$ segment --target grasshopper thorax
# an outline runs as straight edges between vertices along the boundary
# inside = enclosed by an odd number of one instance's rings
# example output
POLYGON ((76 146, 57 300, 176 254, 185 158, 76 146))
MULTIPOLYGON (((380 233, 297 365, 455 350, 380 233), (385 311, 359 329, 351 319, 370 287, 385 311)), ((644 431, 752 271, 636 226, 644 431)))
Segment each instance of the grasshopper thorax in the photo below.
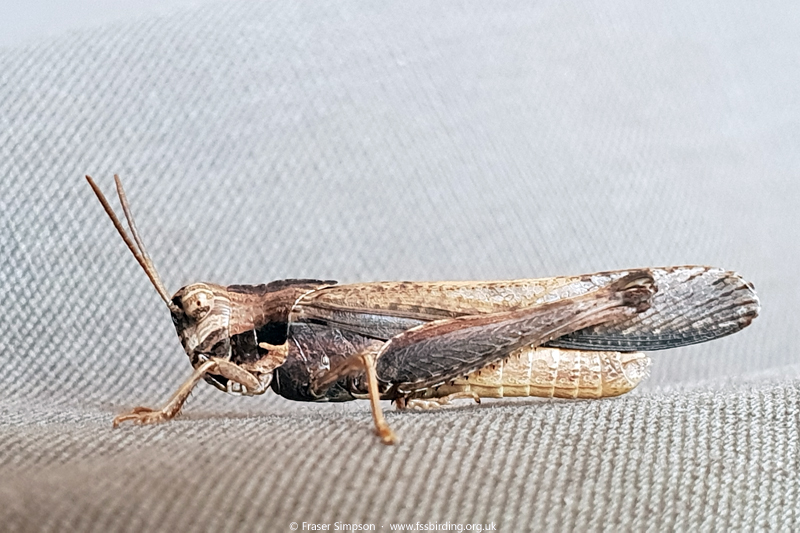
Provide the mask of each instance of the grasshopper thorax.
POLYGON ((327 286, 333 282, 316 280, 283 280, 261 285, 232 285, 226 287, 209 283, 195 283, 184 287, 175 293, 170 302, 170 309, 175 327, 183 347, 195 369, 212 358, 229 360, 256 377, 261 385, 257 390, 245 389, 222 376, 206 373, 205 380, 219 389, 230 393, 251 395, 263 393, 271 382, 273 370, 283 363, 287 355, 287 338, 290 312, 298 298, 322 286, 327 286))

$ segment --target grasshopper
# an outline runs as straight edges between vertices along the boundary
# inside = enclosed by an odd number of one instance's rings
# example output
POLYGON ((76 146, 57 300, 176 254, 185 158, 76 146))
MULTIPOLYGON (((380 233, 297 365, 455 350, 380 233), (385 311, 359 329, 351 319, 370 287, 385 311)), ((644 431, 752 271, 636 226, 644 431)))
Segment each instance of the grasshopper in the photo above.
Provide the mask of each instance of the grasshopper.
POLYGON ((399 409, 437 407, 457 398, 516 397, 601 398, 627 393, 648 375, 650 360, 641 350, 659 350, 703 342, 734 333, 749 325, 759 312, 759 302, 752 285, 733 272, 706 266, 685 266, 621 270, 584 275, 504 281, 452 282, 377 282, 340 285, 331 280, 287 279, 260 285, 221 285, 203 282, 186 285, 170 297, 141 241, 119 176, 115 176, 116 189, 131 234, 126 231, 97 184, 85 176, 109 217, 169 310, 179 338, 195 370, 161 409, 138 407, 113 419, 114 427, 127 420, 136 424, 154 424, 174 418, 200 379, 230 394, 259 395, 270 389, 286 398, 301 401, 345 401, 369 398, 375 430, 383 443, 394 444, 396 437, 383 416, 379 400, 393 400, 399 409))

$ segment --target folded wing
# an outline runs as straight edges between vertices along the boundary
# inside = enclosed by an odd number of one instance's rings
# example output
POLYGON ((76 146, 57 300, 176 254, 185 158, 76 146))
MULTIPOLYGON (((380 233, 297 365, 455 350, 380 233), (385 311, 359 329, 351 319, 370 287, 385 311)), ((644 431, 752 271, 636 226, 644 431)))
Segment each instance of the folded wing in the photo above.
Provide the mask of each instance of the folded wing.
MULTIPOLYGON (((435 320, 519 310, 571 298, 600 290, 639 268, 577 276, 505 281, 457 282, 381 282, 329 287, 308 295, 296 305, 291 320, 330 326, 380 340, 387 340, 409 329, 435 320)), ((654 278, 657 291, 651 300, 651 309, 620 322, 587 327, 547 342, 547 346, 592 350, 648 351, 672 348, 703 342, 734 333, 749 325, 759 312, 759 302, 752 285, 733 272, 707 266, 680 266, 646 269, 654 278)))

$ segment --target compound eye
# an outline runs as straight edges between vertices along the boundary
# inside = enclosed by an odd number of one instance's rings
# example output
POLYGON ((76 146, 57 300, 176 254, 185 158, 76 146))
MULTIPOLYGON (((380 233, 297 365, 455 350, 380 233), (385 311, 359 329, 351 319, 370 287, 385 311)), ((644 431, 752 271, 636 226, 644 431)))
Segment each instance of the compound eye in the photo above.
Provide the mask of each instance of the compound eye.
POLYGON ((213 306, 214 298, 214 293, 207 289, 197 288, 182 298, 182 308, 187 315, 197 321, 207 316, 213 306))

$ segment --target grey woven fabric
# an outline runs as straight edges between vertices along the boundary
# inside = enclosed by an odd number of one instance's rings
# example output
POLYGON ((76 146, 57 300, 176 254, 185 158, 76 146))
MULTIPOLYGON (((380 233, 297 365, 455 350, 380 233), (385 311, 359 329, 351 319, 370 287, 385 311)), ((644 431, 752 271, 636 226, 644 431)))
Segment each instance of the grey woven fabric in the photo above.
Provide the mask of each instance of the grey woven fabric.
POLYGON ((493 524, 500 530, 787 530, 800 528, 798 349, 796 331, 800 246, 797 206, 800 196, 799 3, 675 2, 659 7, 621 1, 592 3, 508 2, 337 2, 312 4, 227 2, 0 50, 0 288, 5 296, 0 322, 0 529, 13 531, 288 530, 292 523, 372 523, 385 532, 395 523, 493 524), (191 371, 162 303, 114 231, 82 177, 90 172, 110 193, 113 173, 122 174, 148 250, 171 291, 189 282, 256 283, 288 277, 331 278, 346 282, 392 279, 493 279, 548 276, 651 265, 711 264, 739 271, 756 285, 764 311, 748 330, 714 343, 656 354, 651 379, 628 397, 601 401, 506 400, 421 413, 387 413, 402 442, 393 448, 377 444, 367 404, 298 405, 275 397, 230 398, 208 386, 199 386, 179 420, 160 426, 110 428, 111 417, 136 405, 160 405, 191 371))

